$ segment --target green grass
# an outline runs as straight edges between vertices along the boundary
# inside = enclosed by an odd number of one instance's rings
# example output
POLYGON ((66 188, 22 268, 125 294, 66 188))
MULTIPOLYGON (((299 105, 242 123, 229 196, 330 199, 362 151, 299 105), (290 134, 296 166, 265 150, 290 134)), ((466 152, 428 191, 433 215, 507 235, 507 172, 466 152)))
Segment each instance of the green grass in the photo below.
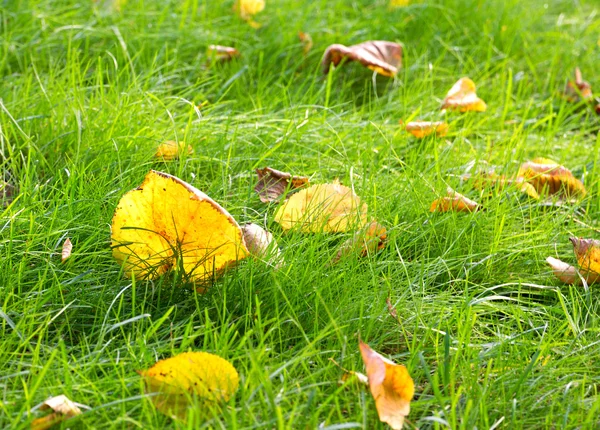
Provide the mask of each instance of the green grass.
POLYGON ((408 428, 600 428, 600 308, 597 289, 561 286, 544 262, 548 255, 574 262, 569 236, 596 237, 600 210, 600 119, 588 110, 565 103, 558 94, 576 66, 600 92, 597 68, 600 59, 598 3, 592 0, 442 0, 417 2, 406 8, 389 10, 385 0, 267 0, 267 8, 257 18, 264 26, 255 31, 231 13, 231 1, 169 0, 129 0, 120 13, 106 13, 87 0, 0 0, 0 154, 4 176, 19 186, 18 198, 2 210, 0 228, 0 428, 27 428, 35 415, 28 412, 51 395, 61 394, 90 407, 71 428, 184 428, 153 409, 136 371, 179 352, 200 349, 230 359, 242 377, 239 391, 222 413, 200 413, 187 423, 187 428, 382 428, 368 390, 355 384, 339 385, 342 372, 330 359, 351 370, 364 371, 358 348, 359 336, 384 355, 406 364, 417 385, 408 428), (245 261, 200 296, 168 277, 153 282, 125 280, 110 251, 110 221, 119 197, 139 184, 149 169, 164 170, 189 182, 225 206, 239 222, 258 222, 274 232, 287 262, 279 272, 258 261, 245 261), (310 176, 315 183, 335 180, 352 186, 389 233, 386 249, 362 260, 351 256, 335 267, 327 266, 339 243, 351 235, 285 234, 273 220, 275 205, 263 205, 253 191, 254 168, 266 166, 310 176), (481 193, 459 177, 483 167, 512 175, 521 162, 536 156, 555 158, 584 180, 589 194, 580 204, 549 208, 516 193, 481 193), (352 63, 323 78, 318 61, 329 43, 351 44, 377 39, 400 41, 405 45, 404 67, 395 81, 379 77, 352 63), (417 141, 402 130, 397 120, 440 118, 439 104, 447 91, 460 76, 472 77, 489 110, 482 114, 450 114, 451 133, 445 138, 417 141), (470 214, 430 214, 428 205, 449 185, 484 204, 487 210, 470 214), (168 165, 152 158, 157 144, 175 138, 193 145, 194 155, 168 165), (208 44, 235 45, 243 55, 229 64, 205 67, 208 44), (311 33, 315 46, 305 59, 297 34, 300 30, 311 33), (66 236, 74 243, 73 257, 61 265, 60 248, 66 236), (399 314, 392 319, 385 304, 388 296, 399 314))

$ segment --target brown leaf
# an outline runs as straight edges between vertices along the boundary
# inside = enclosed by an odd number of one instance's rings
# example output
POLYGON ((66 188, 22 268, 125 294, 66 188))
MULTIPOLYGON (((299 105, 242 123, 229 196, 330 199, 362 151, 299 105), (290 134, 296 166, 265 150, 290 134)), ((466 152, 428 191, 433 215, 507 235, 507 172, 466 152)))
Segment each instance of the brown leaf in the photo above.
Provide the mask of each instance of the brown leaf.
POLYGON ((581 181, 574 177, 570 170, 552 160, 541 158, 536 158, 522 164, 518 173, 518 177, 524 178, 527 182, 531 183, 538 193, 546 192, 550 194, 554 194, 563 195, 567 197, 585 197, 586 193, 585 187, 581 181))
POLYGON ((353 237, 342 244, 335 257, 332 259, 331 264, 335 264, 343 258, 355 253, 360 253, 361 257, 377 252, 385 247, 385 241, 387 238, 387 229, 375 221, 373 221, 364 227, 359 231, 353 237))
POLYGON ((593 101, 593 95, 591 86, 587 81, 583 81, 581 72, 578 66, 575 70, 575 80, 569 80, 566 85, 564 92, 564 97, 570 102, 574 103, 578 103, 582 101, 593 101))
POLYGON ((261 201, 265 203, 275 201, 288 190, 292 190, 297 189, 309 184, 308 177, 293 176, 289 173, 276 170, 266 166, 265 168, 256 170, 258 177, 258 181, 254 189, 258 194, 261 201))
POLYGON ((385 41, 369 41, 348 47, 340 44, 334 44, 328 47, 324 54, 322 64, 324 69, 324 73, 328 73, 332 64, 338 66, 344 58, 350 61, 358 61, 364 66, 382 75, 390 77, 396 76, 398 70, 401 66, 403 49, 401 44, 385 41))
POLYGON ((442 105, 442 109, 456 110, 462 112, 472 111, 481 112, 486 111, 487 107, 486 103, 477 96, 475 83, 467 77, 464 77, 457 81, 447 94, 442 105))
POLYGON ((414 383, 405 366, 396 364, 382 356, 373 350, 364 342, 360 341, 359 345, 362 357, 366 367, 368 381, 371 393, 375 401, 380 421, 388 424, 392 429, 397 430, 402 429, 405 417, 410 413, 410 403, 414 394, 414 383))
POLYGON ((64 262, 70 257, 72 250, 73 246, 69 238, 66 238, 66 239, 63 244, 62 248, 61 257, 62 262, 64 262))
POLYGON ((279 268, 283 262, 281 252, 272 234, 258 225, 253 223, 249 223, 242 226, 242 230, 248 251, 255 257, 261 259, 265 259, 276 268, 279 268))
POLYGON ((240 56, 240 52, 236 49, 232 47, 217 45, 209 45, 207 52, 208 57, 211 61, 220 62, 226 62, 231 60, 240 56))
POLYGON ((440 121, 436 122, 426 121, 412 121, 405 124, 405 130, 409 133, 418 138, 423 138, 430 135, 435 134, 438 138, 446 135, 449 127, 447 123, 440 121))
POLYGON ((570 240, 574 247, 574 251, 581 271, 592 273, 600 276, 600 241, 592 239, 587 239, 571 237, 570 240))
POLYGON ((54 412, 46 416, 34 420, 31 424, 31 430, 44 430, 48 429, 54 425, 82 413, 75 403, 74 403, 64 395, 58 395, 47 400, 41 405, 39 409, 42 410, 52 409, 54 412))
POLYGON ((451 211, 464 212, 473 212, 478 210, 482 207, 478 203, 455 191, 448 187, 447 191, 448 197, 442 197, 433 201, 429 212, 436 212, 434 211, 443 212, 451 211))
POLYGON ((303 45, 303 52, 305 56, 309 53, 313 46, 313 41, 311 36, 307 33, 300 31, 298 34, 298 36, 303 45))

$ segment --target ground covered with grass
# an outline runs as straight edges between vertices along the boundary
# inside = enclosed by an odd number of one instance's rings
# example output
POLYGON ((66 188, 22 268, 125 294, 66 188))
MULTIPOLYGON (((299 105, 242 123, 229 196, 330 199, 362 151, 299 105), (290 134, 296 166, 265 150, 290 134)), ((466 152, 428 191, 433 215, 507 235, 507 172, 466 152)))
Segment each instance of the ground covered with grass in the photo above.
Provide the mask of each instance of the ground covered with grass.
POLYGON ((561 285, 544 262, 548 255, 574 262, 569 236, 599 238, 600 190, 600 120, 592 111, 566 102, 559 94, 576 66, 600 90, 596 71, 600 58, 598 4, 591 0, 451 0, 421 1, 404 8, 390 9, 387 1, 268 0, 257 31, 231 13, 232 2, 189 0, 129 0, 117 13, 85 0, 5 0, 0 3, 0 151, 4 179, 18 186, 14 201, 2 208, 0 225, 0 428, 26 428, 34 417, 29 411, 50 396, 61 394, 90 407, 74 424, 82 428, 165 428, 186 426, 158 413, 144 394, 138 371, 181 351, 204 350, 231 360, 241 376, 240 390, 220 413, 197 413, 186 423, 188 428, 381 428, 369 390, 353 382, 339 384, 343 373, 330 359, 351 370, 364 371, 358 348, 358 336, 383 354, 408 367, 416 386, 408 428, 598 428, 600 424, 600 308, 597 289, 561 285), (259 223, 275 233, 286 262, 279 271, 260 261, 245 261, 201 295, 180 284, 178 276, 131 282, 110 254, 110 223, 116 204, 125 192, 137 186, 151 168, 174 174, 210 195, 239 221, 259 223), (351 235, 284 233, 273 220, 275 205, 263 205, 254 192, 255 168, 268 166, 324 182, 339 180, 354 189, 389 232, 386 249, 365 258, 349 257, 336 266, 328 265, 339 244, 351 235), (549 207, 518 192, 481 192, 460 177, 483 166, 509 175, 534 156, 553 158, 584 180, 589 196, 576 204, 549 207), (348 64, 324 78, 319 63, 324 49, 332 43, 354 44, 367 40, 390 40, 404 43, 404 66, 395 80, 378 76, 357 64, 348 64), (446 114, 451 129, 447 137, 416 140, 400 128, 399 119, 439 119, 440 101, 458 77, 472 77, 489 109, 484 113, 446 114), (484 204, 485 210, 472 213, 429 213, 429 204, 449 186, 484 204), (159 142, 179 139, 194 147, 194 154, 169 163, 153 158, 159 142), (206 47, 211 44, 235 46, 243 55, 228 64, 207 66, 206 47), (62 264, 59 251, 66 236, 75 244, 71 258, 62 264), (311 33, 315 46, 305 57, 297 32, 311 33), (399 317, 389 314, 387 298, 399 317))

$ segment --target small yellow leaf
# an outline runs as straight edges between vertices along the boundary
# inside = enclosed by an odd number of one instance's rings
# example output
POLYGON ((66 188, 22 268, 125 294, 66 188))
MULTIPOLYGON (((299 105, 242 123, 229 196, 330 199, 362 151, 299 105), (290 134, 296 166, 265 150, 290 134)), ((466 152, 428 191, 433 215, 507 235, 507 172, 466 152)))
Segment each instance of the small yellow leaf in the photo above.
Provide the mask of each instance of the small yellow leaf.
POLYGON ((61 256, 62 262, 65 262, 70 256, 72 252, 73 246, 69 238, 66 238, 63 244, 62 249, 61 256))
POLYGON ((210 281, 228 267, 232 266, 248 255, 240 227, 230 214, 210 197, 178 178, 162 172, 150 171, 141 186, 125 194, 119 202, 112 220, 112 240, 113 256, 124 265, 125 274, 140 279, 154 279, 175 267, 182 269, 184 274, 192 281, 201 283, 210 281))
POLYGON ((536 158, 531 161, 526 162, 521 165, 517 176, 523 178, 535 188, 538 193, 547 192, 550 194, 556 194, 563 195, 567 197, 584 197, 587 193, 585 187, 581 181, 574 177, 570 170, 549 159, 541 158, 536 158))
POLYGON ((31 424, 31 430, 44 430, 48 429, 54 425, 82 413, 75 403, 74 403, 64 395, 58 395, 47 400, 40 406, 40 410, 52 409, 54 412, 43 417, 35 419, 31 424))
POLYGON ((404 7, 409 5, 410 1, 411 0, 390 0, 390 6, 393 7, 404 7))
POLYGON ((430 212, 446 212, 450 211, 465 212, 473 212, 480 209, 480 205, 476 202, 457 192, 448 187, 447 192, 448 196, 439 198, 433 201, 430 208, 430 212))
POLYGON ((397 430, 402 429, 405 417, 410 413, 410 403, 414 395, 414 383, 405 366, 396 364, 382 356, 373 350, 361 340, 359 345, 362 358, 365 363, 368 381, 371 393, 375 401, 380 421, 387 423, 392 429, 397 430))
POLYGON ((233 7, 234 12, 236 13, 251 26, 254 28, 259 28, 261 25, 253 20, 253 16, 264 10, 265 6, 265 0, 236 0, 233 7))
POLYGON ((442 109, 457 110, 461 112, 473 111, 480 112, 486 111, 487 107, 486 103, 477 96, 475 83, 467 77, 464 77, 457 81, 447 94, 442 105, 442 109))
POLYGON ((193 154, 193 148, 188 145, 186 146, 185 142, 178 142, 170 140, 163 143, 158 146, 155 156, 157 158, 165 160, 173 160, 178 158, 187 151, 187 154, 193 154))
POLYGON ((347 47, 340 44, 334 44, 328 47, 324 54, 322 62, 324 73, 328 73, 332 64, 337 67, 345 58, 349 61, 358 61, 364 66, 384 76, 395 77, 401 65, 403 49, 401 44, 385 41, 368 41, 360 44, 347 47))
POLYGON ((275 215, 275 220, 285 230, 296 228, 303 232, 341 232, 363 228, 367 221, 367 205, 361 202, 359 197, 350 189, 336 182, 329 184, 318 184, 302 190, 291 196, 277 211, 275 215))
POLYGON ((217 406, 221 403, 229 401, 238 389, 239 381, 239 376, 235 368, 226 360, 214 354, 203 352, 186 352, 158 362, 148 370, 139 372, 144 380, 147 394, 154 393, 150 398, 158 410, 167 416, 185 419, 192 399, 196 396, 205 406, 217 406))
POLYGON ((534 199, 539 199, 539 195, 533 185, 528 182, 526 182, 524 178, 520 177, 513 179, 509 179, 502 175, 498 175, 492 172, 481 172, 476 177, 473 186, 479 189, 484 189, 489 186, 494 186, 501 190, 502 190, 507 186, 514 186, 520 191, 525 193, 530 197, 534 199))
POLYGON ((439 121, 438 122, 424 121, 414 121, 408 122, 405 126, 405 130, 409 133, 418 138, 423 138, 430 135, 434 134, 439 137, 445 136, 447 134, 449 127, 447 123, 439 121))

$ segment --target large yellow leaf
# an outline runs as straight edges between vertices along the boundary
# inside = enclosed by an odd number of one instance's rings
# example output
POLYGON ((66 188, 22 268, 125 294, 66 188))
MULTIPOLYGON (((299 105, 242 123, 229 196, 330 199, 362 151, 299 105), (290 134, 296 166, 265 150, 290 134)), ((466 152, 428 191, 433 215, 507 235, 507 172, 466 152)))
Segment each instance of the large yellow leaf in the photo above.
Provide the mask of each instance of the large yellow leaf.
POLYGON ((195 397, 208 406, 213 406, 223 402, 227 402, 237 391, 239 383, 239 376, 234 367, 226 360, 216 355, 204 352, 186 352, 158 362, 148 370, 139 372, 144 379, 147 394, 152 394, 150 398, 158 410, 167 415, 185 419, 191 399, 195 397))
POLYGON ((261 25, 253 20, 253 16, 265 9, 265 0, 236 0, 234 4, 233 9, 237 14, 251 26, 254 28, 259 28, 261 25))
POLYGON ((414 383, 405 366, 396 364, 382 356, 378 353, 371 349, 368 345, 361 341, 359 345, 362 357, 366 367, 367 374, 370 390, 375 401, 380 421, 389 424, 392 429, 397 430, 402 428, 405 417, 410 413, 410 402, 414 395, 414 383))
POLYGON ((442 109, 457 110, 461 112, 471 111, 482 112, 486 111, 487 106, 485 102, 477 96, 475 83, 469 77, 464 77, 457 81, 447 94, 442 105, 442 109))
POLYGON ((518 173, 518 177, 522 177, 534 187, 538 193, 547 192, 551 194, 557 194, 564 195, 568 197, 583 197, 587 194, 585 187, 581 181, 574 177, 570 170, 552 160, 541 158, 536 158, 522 164, 518 173))
POLYGON ((385 41, 369 41, 348 47, 340 44, 334 44, 329 46, 324 54, 322 63, 325 73, 328 73, 332 64, 338 66, 345 58, 349 61, 358 61, 364 66, 384 76, 395 77, 401 65, 403 48, 401 44, 385 41))
POLYGON ((181 269, 190 281, 203 282, 208 281, 227 267, 234 264, 248 255, 240 227, 227 211, 205 194, 178 178, 162 172, 150 171, 141 186, 125 194, 119 202, 112 220, 112 238, 113 256, 124 265, 125 274, 138 278, 148 278, 153 279, 176 267, 181 269))
POLYGON ((275 221, 279 223, 284 230, 296 228, 304 232, 342 232, 350 230, 357 230, 363 227, 367 221, 367 205, 360 202, 360 198, 349 188, 342 185, 337 182, 329 184, 319 184, 300 191, 293 195, 278 210, 275 215, 275 221))

